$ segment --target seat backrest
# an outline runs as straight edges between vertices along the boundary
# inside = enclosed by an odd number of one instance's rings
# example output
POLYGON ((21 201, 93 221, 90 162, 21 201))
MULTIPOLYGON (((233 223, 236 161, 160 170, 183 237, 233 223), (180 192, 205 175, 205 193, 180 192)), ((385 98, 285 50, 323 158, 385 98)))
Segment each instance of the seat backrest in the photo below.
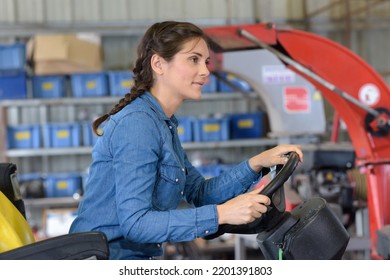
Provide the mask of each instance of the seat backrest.
POLYGON ((34 243, 35 241, 34 236, 30 227, 30 226, 23 215, 20 212, 2 192, 0 192, 0 253, 29 244, 34 243))
POLYGON ((26 218, 24 203, 22 198, 18 181, 16 175, 17 168, 16 164, 8 162, 3 162, 5 163, 0 163, 0 190, 15 206, 21 213, 26 218))

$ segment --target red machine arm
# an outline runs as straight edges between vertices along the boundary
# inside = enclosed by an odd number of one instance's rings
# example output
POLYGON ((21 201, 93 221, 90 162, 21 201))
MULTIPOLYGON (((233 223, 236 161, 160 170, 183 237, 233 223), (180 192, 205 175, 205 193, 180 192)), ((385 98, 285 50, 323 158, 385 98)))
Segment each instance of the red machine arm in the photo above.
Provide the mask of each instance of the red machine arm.
POLYGON ((390 190, 388 186, 390 182, 390 133, 389 125, 390 111, 390 90, 388 86, 372 67, 348 49, 328 39, 307 32, 295 30, 277 30, 273 25, 255 24, 247 25, 208 28, 204 30, 211 40, 211 46, 214 51, 221 52, 244 49, 267 48, 285 62, 288 67, 311 82, 324 96, 344 121, 356 153, 356 165, 362 167, 367 179, 369 216, 370 222, 371 252, 373 258, 378 258, 376 250, 376 232, 385 225, 390 223, 390 190))

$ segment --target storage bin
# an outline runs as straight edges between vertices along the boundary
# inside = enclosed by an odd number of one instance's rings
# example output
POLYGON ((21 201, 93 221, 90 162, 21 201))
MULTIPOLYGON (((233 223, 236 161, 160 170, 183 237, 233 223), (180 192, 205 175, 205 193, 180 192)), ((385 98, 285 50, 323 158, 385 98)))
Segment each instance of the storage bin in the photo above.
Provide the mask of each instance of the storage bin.
POLYGON ((131 88, 134 84, 134 79, 133 81, 132 73, 129 71, 108 71, 107 73, 109 84, 109 94, 112 96, 123 96, 127 93, 129 93, 131 88))
POLYGON ((0 71, 0 100, 13 99, 27 99, 27 77, 25 71, 0 71))
POLYGON ((47 76, 33 76, 32 80, 33 98, 61 98, 66 96, 65 76, 57 75, 49 75, 47 76))
POLYGON ((219 118, 199 118, 194 121, 194 140, 199 142, 206 141, 225 141, 229 139, 230 130, 229 125, 229 121, 228 117, 223 117, 219 118))
POLYGON ((44 193, 45 197, 71 197, 75 195, 82 195, 81 178, 80 174, 74 173, 53 173, 45 176, 44 181, 44 193))
POLYGON ((17 43, 13 44, 0 44, 0 70, 23 70, 25 69, 26 57, 25 52, 26 54, 26 48, 24 43, 17 43))
POLYGON ((217 79, 215 75, 211 74, 210 73, 208 83, 204 84, 202 88, 202 93, 216 93, 217 91, 217 79))
POLYGON ((193 127, 194 117, 178 117, 178 124, 179 122, 177 129, 179 138, 181 142, 189 142, 193 141, 193 127))
MULTIPOLYGON (((92 127, 92 122, 90 121, 86 121, 81 124, 82 128, 82 133, 83 145, 86 146, 91 146, 95 145, 96 142, 99 136, 98 136, 93 132, 92 127)), ((101 130, 99 127, 99 131, 101 130)))
POLYGON ((23 149, 40 148, 40 127, 37 123, 33 125, 29 125, 7 126, 7 149, 23 149))
POLYGON ((81 140, 81 129, 79 123, 51 123, 43 125, 44 147, 76 147, 80 146, 81 140))
MULTIPOLYGON (((220 76, 225 78, 230 82, 237 87, 243 92, 250 92, 253 90, 252 89, 248 82, 245 81, 239 78, 232 74, 222 73, 220 76)), ((219 79, 218 82, 218 91, 221 92, 229 93, 233 92, 237 92, 237 90, 228 85, 228 84, 221 79, 219 79)))
POLYGON ((257 112, 255 113, 250 113, 234 114, 230 115, 231 131, 231 138, 234 139, 259 138, 264 136, 264 125, 263 121, 264 117, 264 112, 257 112))
POLYGON ((95 73, 86 73, 72 74, 70 77, 71 87, 73 97, 88 97, 107 96, 108 94, 107 76, 105 72, 99 72, 95 73))

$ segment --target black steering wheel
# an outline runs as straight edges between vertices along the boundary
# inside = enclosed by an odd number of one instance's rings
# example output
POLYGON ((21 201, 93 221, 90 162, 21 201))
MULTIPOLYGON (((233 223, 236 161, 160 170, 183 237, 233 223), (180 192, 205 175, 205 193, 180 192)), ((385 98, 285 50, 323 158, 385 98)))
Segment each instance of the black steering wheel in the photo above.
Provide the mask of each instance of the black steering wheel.
POLYGON ((275 176, 269 183, 260 193, 267 196, 271 198, 272 201, 266 214, 263 215, 259 218, 252 222, 247 224, 239 225, 224 224, 220 225, 217 232, 213 234, 203 237, 207 240, 213 239, 225 233, 251 234, 255 234, 261 232, 266 228, 270 226, 270 223, 275 223, 284 211, 284 192, 282 187, 294 171, 297 166, 299 162, 299 158, 298 154, 294 152, 290 152, 290 153, 286 155, 288 157, 288 161, 283 165, 278 165, 276 169, 277 174, 275 176), (282 210, 276 206, 275 200, 278 200, 278 202, 283 204, 282 210), (278 194, 278 193, 282 193, 281 197, 276 198, 273 196, 278 194))

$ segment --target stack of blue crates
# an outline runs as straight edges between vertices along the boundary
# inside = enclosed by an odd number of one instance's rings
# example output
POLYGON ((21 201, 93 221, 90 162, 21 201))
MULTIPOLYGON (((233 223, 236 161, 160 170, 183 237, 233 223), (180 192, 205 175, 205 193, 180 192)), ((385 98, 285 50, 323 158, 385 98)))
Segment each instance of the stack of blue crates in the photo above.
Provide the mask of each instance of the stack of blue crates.
POLYGON ((0 44, 0 100, 13 99, 23 99, 27 98, 27 76, 25 70, 26 61, 25 50, 26 48, 24 43, 17 43, 13 44, 0 44))

